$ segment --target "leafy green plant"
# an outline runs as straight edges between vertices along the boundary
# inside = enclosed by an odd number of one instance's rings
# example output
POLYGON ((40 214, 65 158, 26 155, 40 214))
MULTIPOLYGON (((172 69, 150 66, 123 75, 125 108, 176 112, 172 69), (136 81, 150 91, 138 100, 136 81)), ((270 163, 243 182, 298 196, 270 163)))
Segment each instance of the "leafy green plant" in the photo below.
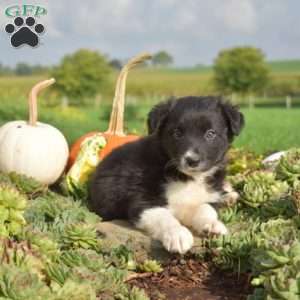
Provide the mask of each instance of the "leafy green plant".
POLYGON ((45 271, 47 276, 50 281, 54 281, 55 282, 61 286, 63 286, 65 282, 70 275, 70 270, 64 265, 56 263, 52 263, 47 265, 45 271))
POLYGON ((260 275, 252 280, 253 285, 264 285, 265 293, 270 299, 299 299, 300 291, 300 273, 299 269, 300 265, 300 242, 294 242, 290 245, 278 245, 262 250, 255 255, 255 262, 256 272, 260 271, 260 275))
POLYGON ((294 205, 296 211, 299 216, 300 214, 300 181, 296 180, 293 184, 292 194, 292 198, 294 205))
POLYGON ((67 279, 62 287, 55 289, 54 287, 54 292, 51 296, 50 299, 57 300, 74 300, 72 299, 81 300, 95 300, 97 299, 95 290, 93 288, 90 284, 86 283, 75 282, 69 279, 67 279))
POLYGON ((116 247, 112 249, 112 258, 115 265, 123 269, 134 270, 136 267, 136 263, 134 259, 132 251, 131 251, 126 247, 123 245, 118 246, 120 247, 116 247))
POLYGON ((227 170, 228 174, 232 176, 237 174, 241 175, 241 174, 246 172, 248 173, 252 171, 258 170, 262 165, 262 156, 257 155, 253 152, 240 148, 231 148, 228 153, 227 158, 228 156, 228 165, 227 170))
POLYGON ((155 260, 145 260, 145 261, 137 266, 138 270, 144 272, 148 272, 159 273, 163 271, 163 269, 159 263, 155 260))
POLYGON ((300 149, 295 148, 286 152, 281 158, 276 168, 276 175, 278 179, 286 181, 291 184, 296 180, 300 180, 300 149))
POLYGON ((218 237, 212 239, 209 244, 209 252, 212 257, 213 262, 220 268, 226 270, 234 270, 238 272, 243 272, 248 271, 252 268, 249 262, 252 250, 257 247, 258 243, 256 236, 257 229, 258 225, 257 223, 253 223, 250 229, 246 230, 240 229, 240 231, 232 233, 231 235, 218 237))
POLYGON ((0 271, 0 296, 6 299, 20 300, 35 299, 40 300, 47 299, 50 295, 50 291, 45 282, 41 281, 38 276, 29 270, 23 269, 12 265, 7 266, 1 266, 0 271))
POLYGON ((16 235, 21 233, 22 229, 26 223, 25 219, 23 215, 26 207, 27 202, 27 198, 16 189, 16 188, 9 184, 0 184, 0 236, 8 237, 10 235, 16 235))
POLYGON ((0 197, 1 204, 6 203, 11 208, 25 210, 26 224, 22 224, 22 230, 15 239, 11 232, 7 232, 8 238, 0 238, 0 298, 18 300, 36 299, 59 300, 72 299, 93 300, 97 298, 114 299, 147 299, 146 295, 138 289, 131 289, 124 282, 128 271, 137 268, 133 253, 124 246, 104 251, 101 247, 101 240, 96 231, 96 224, 101 220, 98 216, 91 212, 79 201, 75 201, 69 197, 64 197, 45 188, 36 185, 32 179, 14 174, 13 181, 9 175, 0 174, 0 197), (25 194, 31 199, 29 201, 25 194))
POLYGON ((24 175, 18 174, 14 172, 12 172, 8 174, 10 181, 20 192, 25 194, 30 198, 46 190, 46 185, 43 184, 39 182, 33 178, 28 177, 24 175))
POLYGON ((64 229, 64 233, 62 235, 62 244, 67 248, 73 248, 94 249, 98 249, 100 245, 98 239, 97 241, 97 237, 96 230, 91 225, 82 223, 77 223, 79 224, 72 224, 68 226, 64 229))
POLYGON ((248 300, 285 299, 299 299, 299 281, 300 253, 299 232, 300 224, 299 213, 300 185, 298 180, 297 161, 297 153, 291 150, 289 155, 282 160, 273 172, 264 170, 262 165, 259 169, 249 173, 241 171, 233 176, 229 176, 230 181, 240 194, 240 199, 236 205, 228 208, 222 208, 219 213, 221 218, 227 225, 231 233, 226 237, 219 237, 207 240, 207 253, 211 255, 213 262, 221 269, 252 273, 252 284, 256 287, 252 295, 249 295, 248 300))
POLYGON ((241 201, 247 205, 251 207, 258 207, 264 204, 268 201, 276 200, 287 195, 288 191, 288 185, 284 182, 279 181, 275 179, 275 175, 272 172, 258 171, 253 173, 248 176, 244 185, 241 191, 241 201))

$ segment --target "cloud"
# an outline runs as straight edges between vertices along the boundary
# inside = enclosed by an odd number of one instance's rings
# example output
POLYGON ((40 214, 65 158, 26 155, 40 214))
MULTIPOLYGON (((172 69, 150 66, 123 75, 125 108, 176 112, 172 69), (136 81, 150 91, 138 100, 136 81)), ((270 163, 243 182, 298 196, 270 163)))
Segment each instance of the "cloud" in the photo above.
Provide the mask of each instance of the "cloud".
MULTIPOLYGON (((197 63, 211 63, 221 48, 250 44, 262 48, 269 58, 292 57, 300 54, 300 33, 296 26, 299 17, 300 5, 299 0, 274 0, 270 1, 252 0, 212 0, 208 1, 190 0, 98 0, 63 0, 59 1, 33 0, 29 3, 44 5, 48 8, 48 15, 41 19, 47 30, 42 37, 43 45, 36 49, 27 48, 15 50, 10 47, 6 33, 2 30, 0 34, 0 51, 6 62, 12 64, 22 61, 56 64, 63 55, 74 51, 79 48, 87 48, 96 49, 113 57, 124 59, 144 50, 153 51, 164 49, 173 54, 178 65, 193 65, 197 63)), ((14 0, 2 0, 0 6, 1 12, 7 6, 13 4, 14 0)), ((7 20, 2 12, 0 16, 2 26, 7 20)))
POLYGON ((257 29, 257 13, 254 6, 254 2, 250 0, 226 0, 228 1, 223 1, 223 5, 221 6, 221 10, 219 10, 219 15, 223 20, 225 26, 234 31, 235 31, 247 34, 253 34, 257 29))

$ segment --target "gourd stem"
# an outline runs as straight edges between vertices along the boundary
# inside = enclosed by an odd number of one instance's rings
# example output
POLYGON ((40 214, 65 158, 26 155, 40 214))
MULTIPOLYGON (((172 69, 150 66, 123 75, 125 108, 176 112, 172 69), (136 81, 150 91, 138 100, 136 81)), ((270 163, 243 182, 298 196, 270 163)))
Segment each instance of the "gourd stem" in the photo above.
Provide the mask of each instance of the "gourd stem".
POLYGON ((151 58, 151 55, 147 53, 143 53, 131 59, 122 69, 119 75, 117 80, 111 115, 108 130, 104 133, 109 134, 123 136, 125 135, 123 126, 124 124, 124 111, 125 101, 126 81, 129 70, 133 69, 137 65, 145 61, 146 60, 151 58))
POLYGON ((48 80, 45 80, 36 84, 31 90, 29 96, 28 102, 29 106, 29 122, 28 120, 29 125, 36 126, 37 121, 38 117, 37 102, 37 96, 40 91, 51 85, 56 81, 54 80, 56 79, 52 78, 48 80))

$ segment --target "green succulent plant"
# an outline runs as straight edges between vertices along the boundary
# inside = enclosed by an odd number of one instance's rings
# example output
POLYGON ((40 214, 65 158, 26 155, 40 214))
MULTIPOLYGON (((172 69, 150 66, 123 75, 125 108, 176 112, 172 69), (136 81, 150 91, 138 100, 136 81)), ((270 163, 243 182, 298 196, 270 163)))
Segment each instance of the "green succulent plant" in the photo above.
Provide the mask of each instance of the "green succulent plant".
POLYGON ((295 180, 293 184, 292 191, 292 199, 294 206, 294 208, 297 214, 300 215, 300 180, 295 180))
POLYGON ((12 185, 11 179, 10 178, 8 174, 6 173, 0 172, 0 184, 5 185, 12 185))
POLYGON ((31 244, 27 241, 23 241, 19 242, 8 239, 2 239, 0 242, 0 259, 2 263, 2 266, 13 266, 21 268, 25 271, 29 271, 37 275, 40 279, 44 278, 43 272, 44 268, 44 260, 41 253, 31 248, 31 244))
POLYGON ((253 285, 263 286, 266 295, 264 299, 299 299, 300 291, 300 242, 296 240, 290 244, 283 244, 279 243, 271 245, 253 252, 253 272, 260 274, 251 281, 253 285))
POLYGON ((136 263, 134 259, 133 252, 129 250, 126 246, 122 245, 118 246, 120 247, 116 247, 112 249, 112 260, 116 266, 117 266, 122 269, 133 270, 137 269, 136 268, 136 263))
POLYGON ((128 295, 124 296, 119 295, 116 299, 121 300, 149 300, 148 296, 146 295, 144 291, 136 287, 134 287, 129 291, 128 295))
POLYGON ((217 237, 212 240, 210 246, 210 250, 214 264, 220 268, 224 270, 234 270, 240 272, 244 272, 249 270, 251 266, 249 260, 252 250, 257 247, 257 241, 255 237, 255 233, 250 231, 241 230, 239 232, 226 236, 217 237))
POLYGON ((24 216, 24 211, 26 207, 27 203, 27 198, 16 189, 16 188, 9 184, 0 183, 0 236, 7 237, 11 234, 12 235, 17 235, 21 233, 22 229, 26 223, 24 216))
POLYGON ((241 201, 245 204, 251 207, 258 207, 262 205, 268 201, 276 200, 281 198, 287 195, 289 189, 288 185, 284 182, 279 181, 275 179, 275 175, 273 173, 262 171, 258 171, 248 175, 247 180, 244 185, 240 195, 241 195, 241 201))
POLYGON ((142 291, 136 288, 131 289, 124 281, 127 276, 127 270, 136 269, 136 264, 132 251, 123 246, 105 251, 101 249, 101 238, 97 234, 95 225, 101 220, 96 214, 90 212, 84 204, 69 197, 64 197, 36 184, 32 179, 17 175, 8 175, 0 173, 0 226, 0 234, 9 238, 0 238, 0 299, 21 300, 25 299, 66 300, 73 299, 86 300, 99 298, 108 299, 120 299, 143 300, 148 299, 142 291), (13 226, 13 222, 19 222, 21 231, 16 237, 8 225, 13 226))
POLYGON ((145 260, 145 261, 137 266, 138 270, 142 272, 148 272, 159 273, 163 271, 163 269, 159 263, 155 260, 145 260))
POLYGON ((262 166, 262 157, 258 155, 257 155, 253 152, 248 151, 244 149, 238 148, 231 148, 227 156, 228 156, 228 164, 227 171, 229 175, 234 175, 252 171, 257 170, 262 166))
POLYGON ((83 256, 76 250, 70 249, 72 250, 63 251, 59 259, 59 262, 65 265, 70 268, 71 268, 82 265, 83 263, 83 256))
POLYGON ((50 231, 54 234, 59 235, 64 229, 68 225, 80 222, 82 223, 95 224, 101 220, 99 216, 89 211, 81 202, 72 200, 72 199, 67 197, 63 197, 52 192, 48 192, 42 195, 41 195, 34 200, 36 201, 32 201, 25 213, 25 217, 28 222, 33 227, 41 231, 50 231))
POLYGON ((30 242, 32 249, 39 252, 47 261, 54 259, 60 255, 60 251, 58 242, 55 241, 52 236, 44 232, 41 232, 37 230, 29 230, 25 232, 25 237, 28 242, 30 242))
POLYGON ((0 204, 10 209, 18 210, 22 211, 26 208, 27 200, 25 196, 12 186, 10 185, 1 184, 0 187, 0 204))
POLYGON ((260 225, 260 236, 263 240, 265 244, 266 245, 270 245, 278 243, 283 244, 287 244, 291 241, 297 240, 299 236, 299 231, 296 226, 294 219, 288 219, 278 218, 276 219, 272 219, 265 222, 260 225))
POLYGON ((278 299, 291 300, 295 300, 299 299, 300 295, 300 263, 292 266, 284 266, 279 270, 275 273, 266 278, 264 285, 269 297, 268 299, 278 299))
POLYGON ((107 257, 107 256, 100 252, 100 253, 90 249, 86 250, 87 249, 78 249, 77 251, 81 256, 82 261, 82 265, 93 271, 97 271, 101 272, 106 269, 112 264, 113 260, 111 255, 107 257))
POLYGON ((0 269, 0 296, 6 298, 6 299, 19 300, 37 299, 38 300, 48 299, 50 295, 50 291, 48 287, 45 282, 41 281, 37 275, 32 272, 28 270, 17 267, 13 265, 2 265, 0 269))
POLYGON ((33 178, 25 176, 25 175, 18 174, 14 172, 12 172, 8 174, 8 175, 11 182, 20 192, 25 194, 30 197, 34 197, 33 196, 46 190, 47 186, 46 185, 39 182, 33 178))
POLYGON ((73 248, 94 249, 98 249, 100 245, 98 240, 96 231, 94 227, 88 224, 82 223, 78 223, 76 224, 72 224, 66 227, 62 236, 62 244, 67 248, 73 248))
POLYGON ((92 286, 87 283, 81 283, 75 282, 69 279, 68 279, 61 288, 58 288, 57 290, 52 296, 50 300, 75 300, 73 299, 80 300, 95 300, 97 299, 95 291, 92 286))
POLYGON ((69 278, 70 274, 70 269, 65 266, 66 265, 55 263, 50 263, 46 265, 45 271, 46 275, 49 280, 49 281, 53 281, 61 286, 63 286, 66 280, 69 278))
POLYGON ((290 184, 294 184, 292 183, 296 180, 300 180, 300 149, 295 148, 288 151, 282 156, 275 170, 277 178, 281 180, 287 181, 290 184))
POLYGON ((220 209, 218 213, 219 215, 220 220, 221 220, 225 223, 233 222, 237 220, 239 218, 238 205, 235 205, 231 207, 227 207, 220 209))

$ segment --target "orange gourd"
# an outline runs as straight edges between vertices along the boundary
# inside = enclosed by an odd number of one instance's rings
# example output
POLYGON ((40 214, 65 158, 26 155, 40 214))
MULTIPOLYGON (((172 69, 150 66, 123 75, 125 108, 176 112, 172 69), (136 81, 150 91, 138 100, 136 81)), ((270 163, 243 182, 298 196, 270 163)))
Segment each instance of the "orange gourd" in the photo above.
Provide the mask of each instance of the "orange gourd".
MULTIPOLYGON (((107 155, 114 149, 126 143, 131 142, 136 140, 140 137, 136 135, 128 135, 124 133, 124 111, 125 101, 126 81, 128 73, 132 68, 150 58, 151 58, 151 55, 147 53, 143 53, 131 59, 122 69, 119 75, 117 80, 115 92, 108 130, 102 133, 106 140, 106 145, 103 149, 99 151, 99 156, 101 160, 107 155)), ((69 159, 67 168, 69 169, 75 161, 81 146, 82 142, 87 138, 99 132, 94 131, 86 134, 78 139, 71 147, 69 159)))

